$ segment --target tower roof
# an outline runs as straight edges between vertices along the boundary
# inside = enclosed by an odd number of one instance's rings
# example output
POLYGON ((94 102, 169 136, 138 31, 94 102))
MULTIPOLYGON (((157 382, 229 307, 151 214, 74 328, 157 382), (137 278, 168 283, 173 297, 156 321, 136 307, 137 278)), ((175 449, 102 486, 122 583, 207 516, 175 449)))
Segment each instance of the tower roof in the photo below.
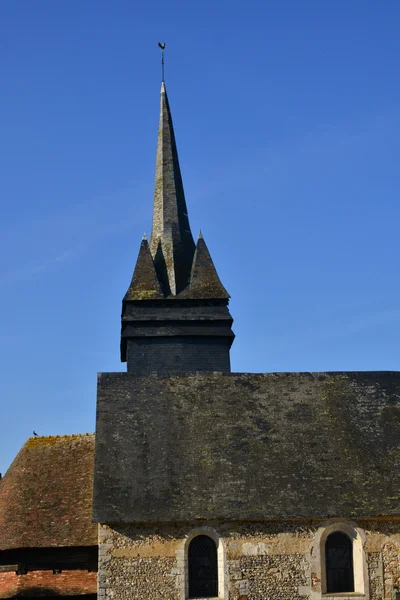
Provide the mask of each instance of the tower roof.
POLYGON ((150 300, 164 297, 156 272, 147 240, 144 236, 140 246, 139 254, 131 282, 123 301, 130 300, 150 300))
POLYGON ((222 284, 220 280, 207 246, 201 233, 200 233, 196 247, 193 262, 190 279, 190 286, 188 289, 188 296, 198 299, 229 299, 229 294, 222 284))
POLYGON ((188 284, 195 246, 190 228, 173 126, 170 108, 164 81, 161 87, 160 114, 156 162, 156 170, 152 232, 150 240, 150 248, 158 275, 163 286, 165 295, 175 295, 182 291, 188 284))
POLYGON ((190 228, 170 108, 164 83, 162 83, 161 93, 152 232, 149 243, 143 238, 131 283, 123 299, 121 319, 121 362, 127 362, 128 370, 140 374, 151 372, 224 371, 230 371, 229 351, 234 338, 231 327, 233 321, 228 309, 229 295, 220 280, 202 235, 195 246, 190 228))

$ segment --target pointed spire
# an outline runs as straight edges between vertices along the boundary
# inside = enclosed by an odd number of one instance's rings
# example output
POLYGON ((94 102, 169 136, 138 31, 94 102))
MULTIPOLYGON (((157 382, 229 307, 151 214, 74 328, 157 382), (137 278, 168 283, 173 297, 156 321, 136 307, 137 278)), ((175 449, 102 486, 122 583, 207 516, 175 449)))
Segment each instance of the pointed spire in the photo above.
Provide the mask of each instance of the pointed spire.
POLYGON ((159 278, 162 282, 166 294, 170 293, 176 295, 185 288, 188 284, 195 246, 190 228, 173 126, 171 114, 164 82, 162 82, 161 89, 160 115, 156 163, 156 174, 152 231, 150 241, 150 248, 159 278))
POLYGON ((140 247, 139 253, 131 283, 126 294, 125 293, 124 301, 131 300, 150 300, 164 298, 160 283, 157 276, 147 240, 144 234, 140 247))
POLYGON ((199 299, 229 299, 229 294, 222 284, 220 280, 208 249, 201 232, 200 233, 195 252, 191 272, 189 297, 199 299))

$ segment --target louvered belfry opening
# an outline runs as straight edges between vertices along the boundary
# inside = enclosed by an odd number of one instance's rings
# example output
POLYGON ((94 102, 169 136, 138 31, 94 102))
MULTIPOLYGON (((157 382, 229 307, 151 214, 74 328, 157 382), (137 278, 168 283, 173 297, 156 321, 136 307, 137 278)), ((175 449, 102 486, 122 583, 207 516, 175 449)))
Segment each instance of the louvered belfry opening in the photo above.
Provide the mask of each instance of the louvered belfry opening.
POLYGON ((353 552, 352 541, 346 534, 341 532, 334 532, 328 536, 325 547, 327 591, 329 593, 354 592, 353 552))
POLYGON ((213 539, 206 535, 197 535, 190 543, 188 551, 189 575, 189 598, 213 598, 218 596, 218 574, 217 551, 216 545, 213 539))

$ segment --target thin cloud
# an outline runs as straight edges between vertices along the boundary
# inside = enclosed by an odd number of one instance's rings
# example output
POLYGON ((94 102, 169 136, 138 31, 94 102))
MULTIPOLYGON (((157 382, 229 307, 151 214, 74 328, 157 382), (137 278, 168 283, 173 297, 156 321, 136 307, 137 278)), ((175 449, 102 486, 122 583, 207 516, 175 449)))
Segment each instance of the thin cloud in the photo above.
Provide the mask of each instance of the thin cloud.
POLYGON ((60 254, 48 259, 32 263, 5 275, 1 281, 2 284, 17 282, 23 282, 35 279, 35 277, 53 268, 58 265, 65 263, 77 257, 82 247, 75 247, 66 250, 60 254))
POLYGON ((69 213, 50 214, 39 219, 16 223, 13 225, 7 224, 1 237, 0 248, 3 257, 17 255, 23 250, 27 257, 21 256, 18 261, 14 256, 15 265, 13 269, 6 261, 3 266, 8 266, 6 271, 0 274, 0 284, 14 284, 33 280, 41 275, 75 259, 91 246, 103 238, 118 235, 123 231, 132 229, 135 223, 142 221, 146 212, 144 204, 132 201, 132 190, 124 190, 111 195, 93 199, 75 207, 73 211, 69 213), (42 257, 50 246, 53 246, 52 258, 30 260, 34 249, 39 254, 39 244, 42 257), (54 245, 60 246, 72 243, 72 246, 58 253, 54 252, 54 245), (31 245, 31 239, 35 240, 35 249, 31 245), (95 219, 93 206, 96 206, 95 219))
MULTIPOLYGON (((371 115, 365 115, 357 121, 346 121, 333 124, 326 123, 312 130, 272 144, 267 144, 254 151, 242 154, 236 158, 230 157, 226 165, 219 164, 218 169, 205 181, 199 181, 196 173, 190 170, 185 179, 186 184, 193 202, 200 202, 206 198, 212 199, 227 194, 227 190, 240 188, 250 193, 255 189, 259 191, 261 178, 265 195, 278 178, 280 187, 284 184, 288 172, 305 173, 304 177, 313 183, 318 169, 325 168, 329 170, 349 165, 349 158, 353 159, 363 152, 375 153, 378 145, 387 145, 388 139, 397 142, 396 132, 399 126, 399 115, 391 113, 380 113, 371 115)), ((257 200, 264 202, 264 196, 257 200)), ((273 197, 268 200, 273 203, 273 197)))
POLYGON ((322 325, 316 323, 314 327, 292 329, 292 331, 269 336, 270 339, 274 339, 278 343, 295 343, 299 340, 317 343, 325 343, 333 338, 343 338, 355 335, 371 329, 400 321, 400 309, 390 309, 352 317, 347 316, 343 316, 343 320, 339 323, 335 322, 329 322, 328 326, 322 325))
POLYGON ((393 310, 386 310, 370 314, 357 318, 346 324, 343 328, 333 331, 332 330, 332 335, 341 336, 346 336, 376 327, 380 326, 400 320, 400 309, 395 309, 393 310))
MULTIPOLYGON (((13 222, 8 221, 0 223, 0 245, 5 248, 10 245, 30 243, 32 237, 39 239, 79 238, 84 235, 86 240, 88 235, 94 239, 113 233, 119 230, 131 228, 135 222, 142 221, 149 211, 151 204, 151 192, 149 186, 139 182, 130 181, 125 187, 103 196, 96 196, 73 206, 69 205, 64 206, 56 212, 49 212, 33 218, 29 216, 24 219, 19 218, 13 222), (150 196, 150 204, 138 200, 150 196)), ((55 206, 60 206, 60 202, 56 196, 55 206)))

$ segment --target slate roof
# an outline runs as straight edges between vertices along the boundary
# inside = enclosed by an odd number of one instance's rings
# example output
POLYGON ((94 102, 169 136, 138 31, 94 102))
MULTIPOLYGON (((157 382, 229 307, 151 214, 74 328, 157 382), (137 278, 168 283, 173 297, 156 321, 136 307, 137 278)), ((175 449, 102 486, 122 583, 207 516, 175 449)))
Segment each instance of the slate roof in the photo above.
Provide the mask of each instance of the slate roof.
POLYGON ((125 296, 123 301, 132 300, 150 300, 159 299, 164 297, 155 269, 152 257, 149 248, 148 243, 146 239, 142 239, 140 247, 139 253, 131 283, 125 296))
POLYGON ((221 282, 206 244, 202 235, 200 234, 196 247, 191 271, 189 287, 180 295, 183 296, 187 290, 187 297, 199 299, 229 299, 229 295, 221 282))
POLYGON ((206 244, 201 233, 196 246, 187 287, 178 294, 165 297, 158 278, 147 240, 142 240, 133 276, 129 287, 122 302, 133 301, 166 300, 170 301, 186 299, 195 300, 228 300, 230 296, 221 282, 206 244))
POLYGON ((171 113, 164 81, 161 88, 160 107, 160 115, 156 161, 156 172, 152 231, 150 241, 150 249, 158 271, 163 281, 166 296, 169 292, 176 296, 187 284, 189 278, 195 246, 190 227, 179 162, 171 113), (166 271, 164 278, 162 271, 166 271))
POLYGON ((141 378, 128 373, 108 373, 99 375, 96 436, 94 518, 100 522, 174 521, 222 519, 227 520, 260 520, 286 518, 350 518, 400 515, 400 372, 280 373, 276 374, 198 373, 162 378, 155 375, 141 378))
POLYGON ((201 235, 196 247, 191 231, 182 180, 171 113, 165 86, 162 82, 160 101, 160 115, 156 161, 156 170, 152 230, 149 245, 146 240, 142 241, 132 281, 124 298, 124 302, 141 300, 178 299, 228 299, 229 295, 221 283, 207 247, 201 235))
POLYGON ((60 546, 88 546, 97 545, 97 527, 91 521, 94 447, 94 434, 29 438, 16 457, 0 483, 0 550, 19 548, 60 546))
MULTIPOLYGON (((173 338, 185 337, 190 345, 196 342, 204 348, 203 339, 208 338, 220 346, 224 343, 228 353, 234 337, 231 327, 233 320, 228 310, 229 295, 220 280, 209 251, 201 235, 195 247, 190 227, 168 97, 164 82, 161 88, 159 129, 158 136, 152 231, 149 244, 143 239, 131 282, 122 302, 121 327, 121 362, 128 362, 128 371, 131 365, 128 350, 129 341, 145 343, 148 350, 154 337, 169 339, 170 348, 174 343, 173 338)), ((155 369, 155 362, 147 359, 143 364, 155 369)), ((159 365, 163 352, 158 351, 159 365)), ((162 345, 163 350, 168 353, 167 346, 162 345)), ((228 358, 224 364, 230 364, 228 358)))

